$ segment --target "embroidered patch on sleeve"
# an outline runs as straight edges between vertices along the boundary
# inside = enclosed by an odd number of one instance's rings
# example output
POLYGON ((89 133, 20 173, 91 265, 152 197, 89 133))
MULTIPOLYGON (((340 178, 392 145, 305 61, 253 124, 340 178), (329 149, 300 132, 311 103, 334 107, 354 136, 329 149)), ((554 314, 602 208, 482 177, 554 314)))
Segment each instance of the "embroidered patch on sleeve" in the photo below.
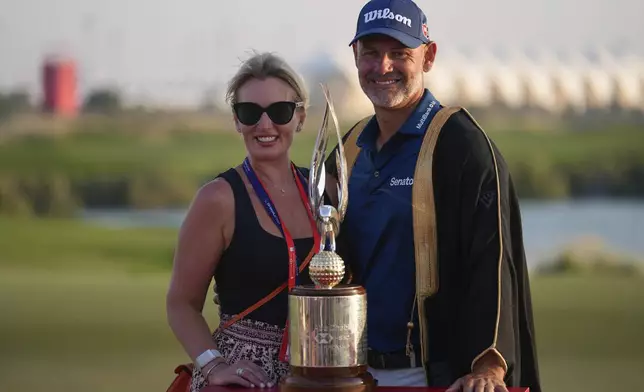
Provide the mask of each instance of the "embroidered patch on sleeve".
POLYGON ((490 208, 490 207, 495 200, 496 195, 496 191, 487 191, 481 194, 479 198, 480 201, 482 205, 486 208, 490 208))

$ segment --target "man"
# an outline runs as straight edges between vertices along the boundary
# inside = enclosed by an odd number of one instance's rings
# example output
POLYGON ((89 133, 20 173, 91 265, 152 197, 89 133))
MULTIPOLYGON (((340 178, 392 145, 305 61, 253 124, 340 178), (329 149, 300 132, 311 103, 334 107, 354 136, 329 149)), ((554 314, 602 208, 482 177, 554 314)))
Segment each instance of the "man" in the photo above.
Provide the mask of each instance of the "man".
MULTIPOLYGON (((349 203, 338 244, 338 251, 352 269, 353 282, 365 286, 368 297, 368 321, 369 369, 382 385, 422 385, 451 387, 450 391, 506 391, 507 386, 531 387, 531 392, 540 392, 528 274, 523 246, 519 206, 507 166, 498 150, 465 111, 454 112, 442 126, 433 151, 432 168, 426 178, 415 178, 415 171, 426 134, 443 107, 424 85, 424 74, 432 69, 438 46, 429 39, 425 13, 411 0, 372 0, 360 11, 356 34, 350 45, 353 49, 361 87, 373 104, 375 115, 357 124, 344 137, 345 150, 349 156, 352 134, 357 131, 355 164, 350 158, 349 203), (425 217, 414 225, 414 214, 436 218, 436 240, 415 248, 416 226, 422 228, 425 217), (434 208, 427 212, 412 199, 413 189, 422 183, 431 185, 426 191, 433 195, 434 208), (418 285, 435 289, 431 295, 418 299, 418 285), (429 280, 419 276, 418 268, 437 273, 429 280), (418 260, 430 259, 433 270, 418 260), (433 251, 436 261, 427 255, 433 251)), ((326 164, 330 174, 337 178, 337 171, 332 153, 326 164)))

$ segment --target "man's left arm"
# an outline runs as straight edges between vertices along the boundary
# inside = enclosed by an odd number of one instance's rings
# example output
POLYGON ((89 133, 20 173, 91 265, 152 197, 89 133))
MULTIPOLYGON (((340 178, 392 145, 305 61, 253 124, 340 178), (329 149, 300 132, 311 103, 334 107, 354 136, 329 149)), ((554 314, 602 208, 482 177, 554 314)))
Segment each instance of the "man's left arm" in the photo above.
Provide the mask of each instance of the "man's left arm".
POLYGON ((469 361, 470 373, 455 383, 452 390, 475 391, 485 391, 485 384, 494 386, 501 391, 505 390, 505 377, 514 363, 515 343, 512 312, 514 301, 512 253, 508 247, 510 243, 509 194, 507 169, 498 152, 484 133, 478 129, 466 132, 466 143, 467 153, 462 168, 460 186, 460 220, 461 270, 458 274, 463 281, 462 290, 459 294, 458 331, 460 358, 464 361, 469 361))

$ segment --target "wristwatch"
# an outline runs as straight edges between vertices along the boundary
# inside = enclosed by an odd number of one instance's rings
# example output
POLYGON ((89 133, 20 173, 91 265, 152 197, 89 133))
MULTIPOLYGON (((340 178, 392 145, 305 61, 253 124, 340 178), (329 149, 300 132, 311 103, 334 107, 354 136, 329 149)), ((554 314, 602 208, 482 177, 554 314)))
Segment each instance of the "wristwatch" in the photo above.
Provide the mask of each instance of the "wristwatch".
POLYGON ((209 349, 200 354, 196 359, 196 363, 199 368, 202 369, 209 363, 215 359, 223 356, 218 350, 210 349, 209 349))

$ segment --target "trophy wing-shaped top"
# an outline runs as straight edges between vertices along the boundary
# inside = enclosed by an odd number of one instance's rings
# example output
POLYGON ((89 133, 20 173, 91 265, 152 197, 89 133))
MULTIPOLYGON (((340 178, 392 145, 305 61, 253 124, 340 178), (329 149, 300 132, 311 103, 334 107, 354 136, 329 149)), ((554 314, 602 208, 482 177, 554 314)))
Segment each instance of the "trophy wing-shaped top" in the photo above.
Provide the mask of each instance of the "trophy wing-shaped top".
POLYGON ((313 153, 309 178, 309 197, 312 211, 319 220, 320 216, 320 206, 323 205, 323 196, 325 188, 325 167, 324 163, 329 137, 328 125, 330 116, 332 119, 338 143, 336 154, 336 164, 338 172, 338 182, 337 186, 338 198, 338 205, 337 209, 339 221, 337 225, 344 219, 348 202, 348 181, 347 164, 342 142, 342 137, 340 133, 338 121, 330 96, 329 90, 325 85, 321 85, 326 101, 325 109, 322 123, 318 132, 313 153))
POLYGON ((326 174, 324 162, 328 139, 327 133, 328 123, 328 103, 324 113, 322 124, 318 132, 313 152, 309 176, 309 200, 312 213, 319 222, 320 216, 320 207, 324 201, 323 194, 324 196, 326 174))

